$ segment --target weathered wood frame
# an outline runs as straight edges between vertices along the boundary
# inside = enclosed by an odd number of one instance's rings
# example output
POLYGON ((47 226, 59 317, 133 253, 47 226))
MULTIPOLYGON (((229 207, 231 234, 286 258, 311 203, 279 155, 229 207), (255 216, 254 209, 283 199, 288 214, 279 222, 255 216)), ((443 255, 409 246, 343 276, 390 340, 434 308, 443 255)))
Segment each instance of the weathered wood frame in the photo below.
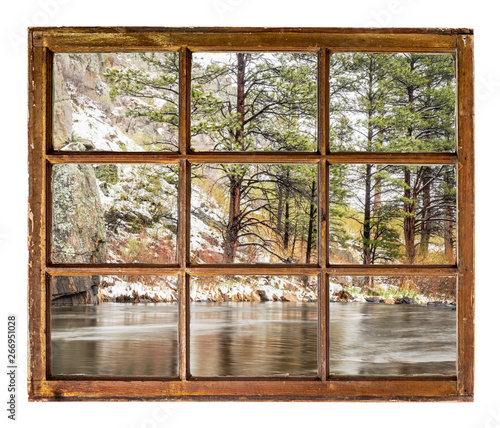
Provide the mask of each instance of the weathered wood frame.
POLYGON ((473 400, 474 374, 474 150, 473 31, 468 29, 234 28, 98 28, 32 28, 29 32, 29 214, 29 282, 28 286, 29 336, 28 389, 30 400, 323 400, 398 400, 469 401, 473 400), (189 275, 231 274, 308 274, 318 276, 318 376, 314 378, 192 378, 189 369, 189 275), (129 378, 52 376, 50 372, 50 275, 85 275, 90 274, 159 274, 179 275, 179 378, 129 378), (320 191, 318 217, 318 263, 313 265, 192 265, 189 260, 190 164, 211 162, 306 163, 317 164, 320 191), (337 163, 420 164, 451 164, 456 166, 458 191, 457 263, 452 265, 372 265, 330 265, 328 259, 328 165, 337 163), (52 165, 59 163, 174 163, 180 166, 178 265, 141 264, 71 265, 52 264, 49 259, 50 219, 50 174, 52 165), (318 53, 318 152, 312 153, 190 153, 190 73, 191 53, 198 51, 305 51, 318 53), (457 375, 416 377, 329 377, 329 302, 328 279, 330 275, 413 275, 456 276, 457 283, 457 375), (53 54, 59 52, 113 52, 178 51, 180 55, 180 107, 179 152, 173 153, 56 152, 51 149, 52 91, 52 70, 53 54), (329 52, 447 52, 455 55, 457 81, 456 126, 456 153, 329 153, 329 52))

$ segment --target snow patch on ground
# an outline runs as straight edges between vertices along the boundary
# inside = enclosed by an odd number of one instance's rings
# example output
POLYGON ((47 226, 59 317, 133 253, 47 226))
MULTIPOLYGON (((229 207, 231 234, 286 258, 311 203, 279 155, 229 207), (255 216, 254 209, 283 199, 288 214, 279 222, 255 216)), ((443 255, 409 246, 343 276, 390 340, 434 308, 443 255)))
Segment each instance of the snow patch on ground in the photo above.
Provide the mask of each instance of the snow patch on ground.
POLYGON ((114 300, 119 297, 124 296, 133 297, 135 291, 140 297, 145 296, 152 300, 156 298, 160 301, 167 302, 172 302, 177 300, 176 281, 175 276, 168 280, 168 277, 162 277, 155 285, 146 285, 141 282, 131 282, 123 280, 123 278, 118 276, 104 276, 102 280, 100 291, 102 296, 110 300, 114 300))
POLYGON ((116 127, 109 123, 107 117, 101 109, 91 100, 87 98, 83 100, 84 96, 80 96, 80 106, 77 106, 73 100, 73 130, 78 138, 90 140, 95 147, 95 150, 116 151, 143 151, 143 148, 138 145, 129 137, 116 127))

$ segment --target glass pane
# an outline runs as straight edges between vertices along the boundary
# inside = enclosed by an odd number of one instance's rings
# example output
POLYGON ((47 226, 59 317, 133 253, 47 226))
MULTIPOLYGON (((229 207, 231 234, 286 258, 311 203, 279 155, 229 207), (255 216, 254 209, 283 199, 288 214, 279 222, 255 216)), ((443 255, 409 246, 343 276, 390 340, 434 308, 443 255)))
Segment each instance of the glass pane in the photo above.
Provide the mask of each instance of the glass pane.
POLYGON ((178 143, 178 54, 174 52, 159 53, 55 53, 54 58, 53 85, 53 146, 54 150, 83 151, 177 151, 178 143))
POLYGON ((51 278, 52 296, 51 319, 51 335, 52 375, 133 376, 178 376, 178 332, 177 276, 56 276, 51 278))
POLYGON ((330 263, 352 263, 375 264, 393 263, 420 264, 455 264, 456 230, 456 184, 454 167, 448 165, 424 166, 369 165, 330 165, 330 263))
POLYGON ((401 152, 424 151, 454 151, 455 93, 455 68, 453 54, 412 54, 406 53, 394 54, 336 53, 331 55, 330 76, 330 120, 331 124, 330 143, 332 151, 390 151, 401 152))
POLYGON ((191 261, 197 263, 316 263, 317 207, 317 167, 313 165, 259 164, 205 164, 194 166, 192 171, 191 252, 191 261))
POLYGON ((178 165, 123 165, 58 164, 53 166, 52 175, 52 211, 51 260, 55 263, 174 263, 176 258, 178 165))
POLYGON ((219 276, 217 277, 194 277, 191 282, 191 371, 194 376, 231 376, 300 375, 317 376, 317 277, 280 276, 219 276))
POLYGON ((308 53, 194 53, 192 64, 192 149, 198 151, 214 150, 233 151, 277 150, 296 151, 316 151, 316 81, 317 77, 316 55, 308 53))
POLYGON ((456 277, 424 277, 330 277, 330 372, 332 376, 379 375, 395 376, 414 375, 456 375, 456 277))

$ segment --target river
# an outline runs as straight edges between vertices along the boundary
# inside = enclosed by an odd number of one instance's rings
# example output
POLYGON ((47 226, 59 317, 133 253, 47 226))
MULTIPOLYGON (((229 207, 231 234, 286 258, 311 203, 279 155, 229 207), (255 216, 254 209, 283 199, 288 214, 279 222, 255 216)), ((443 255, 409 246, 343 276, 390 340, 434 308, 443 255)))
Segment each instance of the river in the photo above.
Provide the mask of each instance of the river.
MULTIPOLYGON (((192 303, 191 308, 191 373, 195 376, 241 376, 270 375, 315 376, 317 372, 317 305, 313 303, 268 302, 264 303, 192 303)), ((164 303, 152 304, 103 303, 97 306, 56 306, 51 308, 52 316, 51 324, 52 374, 81 374, 97 376, 176 376, 178 371, 177 305, 164 303)), ((330 303, 330 373, 335 376, 354 375, 454 375, 456 352, 456 312, 448 308, 407 305, 394 305, 351 303, 330 303)))

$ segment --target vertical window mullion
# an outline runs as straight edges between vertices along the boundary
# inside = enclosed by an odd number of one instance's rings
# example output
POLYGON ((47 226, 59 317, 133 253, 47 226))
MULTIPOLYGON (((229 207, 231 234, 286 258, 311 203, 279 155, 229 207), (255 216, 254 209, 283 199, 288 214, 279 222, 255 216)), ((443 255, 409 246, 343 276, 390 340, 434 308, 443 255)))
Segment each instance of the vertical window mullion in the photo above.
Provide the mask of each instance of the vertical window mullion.
MULTIPOLYGON (((325 48, 321 48, 318 55, 318 149, 320 154, 324 156, 329 155, 329 51, 325 48)), ((318 374, 322 381, 327 381, 329 374, 329 291, 328 276, 324 270, 320 275, 319 281, 318 304, 318 374)), ((317 244, 318 252, 318 262, 323 270, 327 268, 328 264, 329 242, 328 217, 329 207, 329 194, 328 163, 324 157, 319 163, 318 178, 319 197, 318 202, 318 240, 317 244)))
POLYGON ((457 151, 458 158, 457 177, 457 234, 458 242, 457 249, 458 271, 457 309, 458 330, 457 343, 458 391, 460 395, 473 395, 474 391, 474 84, 473 37, 469 35, 458 35, 457 40, 457 151))
MULTIPOLYGON (((190 205, 191 171, 190 164, 185 158, 180 160, 179 179, 179 189, 178 258, 181 271, 179 275, 179 373, 181 380, 186 380, 190 377, 189 358, 189 277, 185 270, 189 262, 190 224, 190 205)), ((190 143, 190 104, 191 82, 191 52, 185 47, 181 47, 179 54, 179 150, 181 155, 186 156, 189 151, 190 143)))
POLYGON ((42 220, 45 234, 44 238, 45 242, 41 250, 43 252, 41 265, 45 267, 43 274, 42 290, 45 289, 45 319, 43 320, 45 325, 45 360, 44 375, 45 379, 49 379, 51 375, 51 333, 50 329, 51 319, 51 304, 52 290, 50 284, 49 276, 45 272, 47 266, 51 263, 52 221, 52 164, 47 161, 47 154, 52 150, 53 118, 53 69, 54 53, 49 49, 43 48, 43 71, 44 69, 43 78, 44 102, 41 103, 44 110, 43 114, 45 123, 43 137, 43 154, 42 158, 45 163, 44 168, 44 176, 41 181, 45 183, 45 188, 42 192, 42 198, 44 202, 42 209, 46 217, 42 220))

